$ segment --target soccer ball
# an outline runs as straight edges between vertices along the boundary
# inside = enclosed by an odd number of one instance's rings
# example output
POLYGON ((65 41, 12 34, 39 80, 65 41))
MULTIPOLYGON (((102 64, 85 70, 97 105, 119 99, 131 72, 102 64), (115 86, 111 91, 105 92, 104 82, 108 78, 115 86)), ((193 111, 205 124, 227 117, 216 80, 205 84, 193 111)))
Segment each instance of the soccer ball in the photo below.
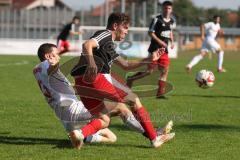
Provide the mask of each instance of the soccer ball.
POLYGON ((204 89, 212 87, 214 85, 215 77, 213 73, 213 72, 206 70, 200 70, 196 75, 195 79, 197 83, 197 84, 200 88, 204 88, 204 89))

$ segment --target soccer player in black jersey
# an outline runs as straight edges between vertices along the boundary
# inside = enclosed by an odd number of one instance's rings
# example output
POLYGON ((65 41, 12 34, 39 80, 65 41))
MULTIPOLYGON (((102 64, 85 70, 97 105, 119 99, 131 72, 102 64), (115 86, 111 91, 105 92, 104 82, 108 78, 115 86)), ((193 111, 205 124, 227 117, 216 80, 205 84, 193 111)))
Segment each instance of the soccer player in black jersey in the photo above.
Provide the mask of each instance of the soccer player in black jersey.
POLYGON ((149 28, 149 34, 151 38, 151 43, 148 50, 150 58, 151 58, 151 62, 148 66, 147 70, 146 70, 142 72, 138 72, 134 75, 128 77, 127 80, 127 84, 131 89, 134 80, 136 80, 144 77, 151 74, 156 66, 158 65, 158 68, 160 72, 160 76, 159 80, 158 85, 159 86, 157 94, 157 98, 164 98, 165 87, 169 69, 169 65, 170 61, 168 55, 168 46, 170 42, 171 48, 174 48, 172 28, 174 24, 174 20, 171 16, 173 7, 172 8, 173 3, 169 1, 165 1, 162 5, 163 6, 162 11, 163 9, 163 13, 155 17, 152 21, 149 28))
POLYGON ((70 51, 70 44, 68 40, 67 40, 69 36, 70 35, 74 36, 75 35, 79 35, 83 33, 79 30, 80 18, 76 16, 74 17, 73 18, 73 19, 71 23, 69 23, 63 27, 62 31, 60 33, 57 38, 57 46, 60 51, 60 54, 62 54, 66 52, 70 51))
POLYGON ((111 75, 111 66, 113 62, 124 69, 132 69, 145 64, 145 60, 141 60, 132 62, 126 61, 115 51, 114 41, 123 41, 128 32, 130 21, 129 16, 123 13, 112 13, 109 17, 106 29, 95 32, 92 37, 83 44, 83 52, 78 63, 72 70, 71 74, 75 79, 75 87, 83 103, 92 115, 97 117, 79 130, 75 130, 71 132, 71 138, 78 143, 82 141, 87 136, 95 133, 99 130, 108 126, 110 122, 110 118, 115 112, 116 106, 128 104, 137 120, 139 121, 144 130, 146 135, 154 148, 158 148, 165 142, 172 139, 175 135, 174 133, 158 135, 154 128, 149 114, 141 102, 137 95, 132 92, 128 87, 121 83, 111 75))

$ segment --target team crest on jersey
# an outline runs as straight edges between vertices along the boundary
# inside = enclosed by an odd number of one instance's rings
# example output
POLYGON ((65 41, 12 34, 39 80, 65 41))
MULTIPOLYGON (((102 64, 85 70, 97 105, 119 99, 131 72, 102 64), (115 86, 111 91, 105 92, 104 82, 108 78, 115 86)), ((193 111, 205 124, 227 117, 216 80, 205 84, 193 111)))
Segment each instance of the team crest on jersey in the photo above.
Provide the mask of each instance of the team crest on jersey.
POLYGON ((171 35, 171 31, 164 31, 162 32, 161 33, 162 38, 163 37, 170 38, 171 35))

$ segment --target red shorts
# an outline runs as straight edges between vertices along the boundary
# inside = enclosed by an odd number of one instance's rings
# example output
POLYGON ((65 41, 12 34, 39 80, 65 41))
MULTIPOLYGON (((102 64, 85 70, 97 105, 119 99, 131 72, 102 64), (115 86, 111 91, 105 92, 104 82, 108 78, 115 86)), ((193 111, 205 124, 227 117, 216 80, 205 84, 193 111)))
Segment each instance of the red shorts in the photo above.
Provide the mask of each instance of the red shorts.
POLYGON ((168 67, 170 63, 170 59, 169 58, 168 53, 164 52, 160 57, 158 60, 154 61, 153 61, 147 66, 151 69, 154 69, 158 64, 158 68, 159 67, 167 68, 168 67))
POLYGON ((60 51, 62 51, 69 50, 70 46, 70 45, 69 41, 65 40, 58 40, 57 46, 60 51))
POLYGON ((95 79, 93 83, 88 83, 84 80, 83 76, 79 76, 75 77, 75 84, 77 92, 86 108, 87 108, 92 115, 96 115, 101 112, 104 108, 105 107, 103 101, 105 100, 109 100, 117 102, 123 102, 124 97, 127 95, 129 91, 132 91, 130 89, 118 81, 109 74, 103 74, 99 73, 95 79))

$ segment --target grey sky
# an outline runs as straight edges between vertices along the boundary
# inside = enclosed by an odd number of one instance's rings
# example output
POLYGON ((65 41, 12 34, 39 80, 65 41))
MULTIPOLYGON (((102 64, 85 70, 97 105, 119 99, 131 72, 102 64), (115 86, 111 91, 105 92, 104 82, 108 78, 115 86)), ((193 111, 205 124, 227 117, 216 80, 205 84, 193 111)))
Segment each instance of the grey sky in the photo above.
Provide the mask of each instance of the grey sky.
MULTIPOLYGON (((212 7, 222 8, 227 9, 232 9, 237 10, 240 6, 240 0, 192 0, 196 6, 201 7, 207 8, 212 7)), ((71 6, 75 9, 89 9, 90 7, 91 6, 95 6, 100 4, 104 2, 106 0, 62 0, 71 6)), ((163 1, 165 0, 160 0, 163 1)))

